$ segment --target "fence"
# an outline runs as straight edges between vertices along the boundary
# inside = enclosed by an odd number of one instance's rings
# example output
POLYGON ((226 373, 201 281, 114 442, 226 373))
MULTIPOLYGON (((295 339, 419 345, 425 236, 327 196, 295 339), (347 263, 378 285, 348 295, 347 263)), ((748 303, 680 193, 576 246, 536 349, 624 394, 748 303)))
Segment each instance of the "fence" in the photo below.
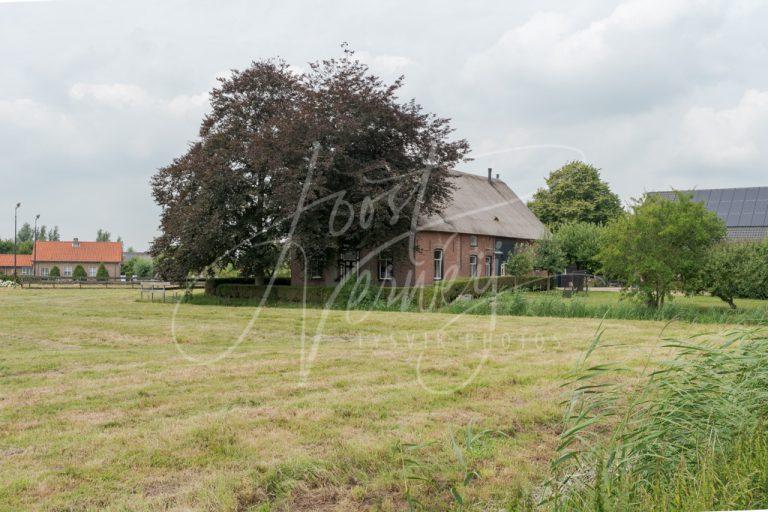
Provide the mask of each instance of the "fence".
MULTIPOLYGON (((112 278, 101 280, 91 278, 80 280, 76 280, 71 278, 61 277, 20 276, 18 281, 22 288, 75 288, 88 289, 109 288, 130 289, 141 288, 144 283, 151 283, 157 281, 149 281, 129 280, 122 278, 112 278)), ((192 282, 178 284, 166 283, 165 290, 176 290, 182 288, 200 288, 204 287, 205 281, 201 279, 196 279, 192 282)))

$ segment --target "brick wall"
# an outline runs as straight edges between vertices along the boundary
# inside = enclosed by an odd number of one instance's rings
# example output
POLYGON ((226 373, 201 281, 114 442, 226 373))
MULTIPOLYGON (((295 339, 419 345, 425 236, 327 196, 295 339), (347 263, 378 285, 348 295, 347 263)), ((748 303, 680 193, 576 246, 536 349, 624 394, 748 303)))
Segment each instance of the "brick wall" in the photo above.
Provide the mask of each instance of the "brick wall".
MULTIPOLYGON (((482 277, 496 274, 495 236, 434 232, 418 232, 415 241, 416 251, 410 251, 407 241, 390 250, 393 264, 393 279, 386 283, 398 286, 430 285, 435 282, 434 254, 436 249, 443 250, 443 280, 471 277, 470 266, 470 257, 474 255, 477 259, 477 276, 482 277), (486 266, 486 256, 491 258, 490 274, 486 266)), ((359 252, 360 262, 358 269, 359 276, 369 271, 373 283, 379 283, 379 255, 364 250, 359 252)), ((332 286, 338 284, 339 272, 338 262, 334 260, 327 264, 319 279, 308 279, 308 284, 332 286)), ((304 262, 295 253, 291 260, 292 285, 302 285, 304 281, 304 262)))

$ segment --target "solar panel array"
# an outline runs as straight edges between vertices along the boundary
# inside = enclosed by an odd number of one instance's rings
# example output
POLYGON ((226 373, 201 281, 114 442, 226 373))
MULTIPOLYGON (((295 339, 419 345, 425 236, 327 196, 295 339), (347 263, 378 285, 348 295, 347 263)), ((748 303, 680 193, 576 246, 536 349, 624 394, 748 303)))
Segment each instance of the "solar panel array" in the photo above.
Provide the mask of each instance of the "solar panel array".
MULTIPOLYGON (((763 227, 768 226, 768 187, 753 187, 749 188, 716 189, 704 190, 682 191, 693 195, 693 199, 704 203, 709 210, 714 212, 725 222, 727 227, 763 227)), ((665 197, 674 198, 674 192, 656 192, 665 197)))

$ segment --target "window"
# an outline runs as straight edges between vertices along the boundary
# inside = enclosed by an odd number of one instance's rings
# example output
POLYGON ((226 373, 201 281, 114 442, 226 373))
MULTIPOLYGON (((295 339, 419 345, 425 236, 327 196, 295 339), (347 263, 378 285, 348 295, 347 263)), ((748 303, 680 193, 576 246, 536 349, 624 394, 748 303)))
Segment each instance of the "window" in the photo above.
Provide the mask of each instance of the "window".
POLYGON ((485 275, 487 276, 491 276, 493 275, 492 264, 492 257, 490 256, 486 256, 485 259, 485 275))
POLYGON ((435 249, 433 254, 434 262, 434 280, 443 280, 443 249, 435 249))
POLYGON ((41 275, 44 277, 48 277, 49 275, 50 270, 51 269, 43 267, 45 268, 41 268, 41 275))
POLYGON ((325 259, 321 256, 315 255, 311 255, 306 263, 308 278, 314 280, 319 279, 323 279, 323 276, 325 264, 325 259))
POLYGON ((470 277, 477 277, 478 273, 477 256, 475 255, 470 255, 470 277))
POLYGON ((89 269, 89 276, 92 277, 96 277, 97 273, 97 267, 91 266, 89 269))
POLYGON ((476 235, 470 235, 469 239, 470 241, 470 247, 477 247, 478 243, 478 240, 476 235))
POLYGON ((73 272, 72 267, 66 266, 64 267, 64 271, 63 273, 64 277, 71 277, 73 272))
POLYGON ((389 281, 393 279, 393 261, 391 255, 387 254, 380 254, 378 262, 378 268, 379 280, 384 281, 389 281))
POLYGON ((29 276, 31 275, 31 271, 32 269, 28 267, 23 267, 21 270, 21 275, 24 276, 29 276))
POLYGON ((342 249, 339 259, 339 279, 343 279, 348 276, 357 275, 359 260, 359 251, 352 249, 342 249))

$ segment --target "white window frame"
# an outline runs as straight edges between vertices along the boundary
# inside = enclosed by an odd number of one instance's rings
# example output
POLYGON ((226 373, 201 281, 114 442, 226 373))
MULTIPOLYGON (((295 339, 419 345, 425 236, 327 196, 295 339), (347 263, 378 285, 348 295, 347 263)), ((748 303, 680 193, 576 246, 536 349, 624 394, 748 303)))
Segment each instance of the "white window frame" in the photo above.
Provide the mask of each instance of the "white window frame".
POLYGON ((442 280, 444 275, 444 252, 442 248, 436 248, 433 252, 433 260, 434 280, 437 281, 442 280))
POLYGON ((486 256, 485 259, 485 266, 486 276, 490 276, 489 277, 493 275, 493 260, 492 256, 486 256))
POLYGON ((46 267, 42 267, 41 270, 41 276, 44 277, 48 277, 50 273, 50 268, 46 267))
POLYGON ((469 239, 469 243, 470 247, 477 247, 478 245, 478 239, 477 235, 470 235, 469 239))
POLYGON ((391 281, 393 278, 393 260, 391 256, 387 255, 380 255, 378 261, 378 276, 380 281, 391 281))
POLYGON ((478 259, 477 255, 470 255, 469 259, 470 277, 478 277, 478 259))
POLYGON ((73 273, 73 267, 69 266, 65 266, 63 269, 63 274, 62 272, 63 277, 72 277, 73 273))
POLYGON ((98 268, 99 267, 91 266, 89 268, 89 277, 93 277, 94 278, 97 276, 98 268))
POLYGON ((21 275, 24 276, 30 276, 32 273, 32 269, 29 267, 22 267, 21 270, 21 275))

